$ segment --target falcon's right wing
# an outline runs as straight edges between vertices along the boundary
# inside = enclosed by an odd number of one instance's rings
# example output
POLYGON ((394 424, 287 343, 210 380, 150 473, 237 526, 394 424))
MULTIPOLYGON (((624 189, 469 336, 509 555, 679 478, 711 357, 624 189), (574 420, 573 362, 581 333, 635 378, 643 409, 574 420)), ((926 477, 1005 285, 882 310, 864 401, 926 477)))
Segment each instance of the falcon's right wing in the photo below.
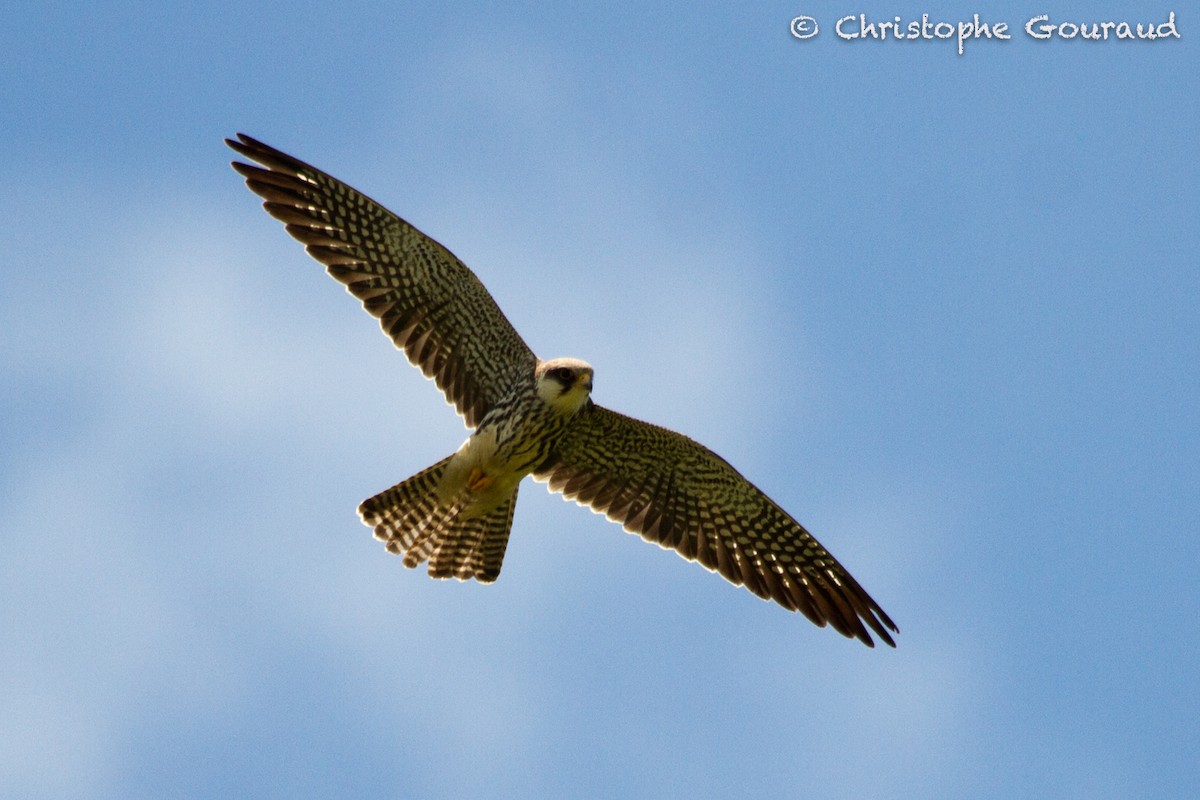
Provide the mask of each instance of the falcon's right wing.
POLYGON ((244 177, 249 188, 264 199, 267 212, 284 223, 288 231, 379 320, 383 329, 427 377, 433 378, 472 429, 511 386, 533 374, 537 360, 477 277, 450 251, 368 197, 318 169, 241 133, 236 140, 225 140, 230 147, 263 167, 236 162, 231 165, 244 177))

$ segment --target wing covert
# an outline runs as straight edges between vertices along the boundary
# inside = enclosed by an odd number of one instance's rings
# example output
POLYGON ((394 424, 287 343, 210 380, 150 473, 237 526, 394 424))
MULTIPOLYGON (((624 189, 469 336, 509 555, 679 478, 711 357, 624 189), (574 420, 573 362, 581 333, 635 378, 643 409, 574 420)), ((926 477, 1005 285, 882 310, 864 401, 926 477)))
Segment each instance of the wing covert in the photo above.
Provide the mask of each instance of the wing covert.
POLYGON ((874 646, 866 625, 890 646, 896 646, 888 630, 898 632, 894 623, 861 586, 806 529, 719 456, 686 436, 589 403, 572 423, 547 460, 534 473, 535 479, 548 483, 550 489, 591 508, 663 548, 671 548, 763 598, 802 613, 819 626, 829 624, 844 635, 874 646))
POLYGON ((449 250, 367 196, 306 163, 240 133, 237 140, 225 139, 230 148, 263 166, 233 162, 249 188, 263 198, 265 211, 285 224, 286 230, 379 320, 385 333, 427 377, 432 378, 472 429, 512 384, 532 373, 537 360, 477 277, 449 250))

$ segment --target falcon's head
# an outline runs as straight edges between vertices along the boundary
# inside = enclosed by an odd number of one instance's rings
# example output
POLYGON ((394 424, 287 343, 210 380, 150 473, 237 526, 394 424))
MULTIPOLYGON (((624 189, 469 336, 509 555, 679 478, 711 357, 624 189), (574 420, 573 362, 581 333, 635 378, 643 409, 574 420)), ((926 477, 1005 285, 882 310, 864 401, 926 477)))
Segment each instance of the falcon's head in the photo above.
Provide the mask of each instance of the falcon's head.
POLYGON ((593 385, 593 368, 581 359, 561 358, 539 363, 535 374, 536 390, 541 399, 560 413, 573 414, 586 403, 593 385))

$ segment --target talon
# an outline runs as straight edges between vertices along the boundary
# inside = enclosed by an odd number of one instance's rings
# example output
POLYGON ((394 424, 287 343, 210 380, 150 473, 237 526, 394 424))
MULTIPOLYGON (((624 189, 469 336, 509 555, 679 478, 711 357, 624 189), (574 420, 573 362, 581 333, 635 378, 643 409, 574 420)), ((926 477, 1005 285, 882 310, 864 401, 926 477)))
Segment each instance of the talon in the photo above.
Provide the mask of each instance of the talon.
POLYGON ((477 493, 489 487, 493 482, 492 477, 483 472, 479 467, 473 467, 467 478, 467 487, 473 492, 477 493))

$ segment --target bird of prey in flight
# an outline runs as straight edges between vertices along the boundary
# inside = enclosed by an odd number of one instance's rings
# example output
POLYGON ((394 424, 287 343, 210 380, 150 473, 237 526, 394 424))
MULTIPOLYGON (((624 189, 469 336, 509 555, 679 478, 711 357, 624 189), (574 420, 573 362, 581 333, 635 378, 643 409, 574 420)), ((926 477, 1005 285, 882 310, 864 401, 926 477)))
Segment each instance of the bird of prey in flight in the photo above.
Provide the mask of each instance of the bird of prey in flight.
POLYGON ((540 359, 527 346, 475 274, 443 246, 368 197, 318 169, 243 134, 225 143, 258 165, 232 163, 266 208, 379 321, 385 333, 428 378, 432 378, 474 431, 455 453, 360 504, 359 514, 391 553, 401 554, 408 568, 427 562, 431 577, 492 582, 498 577, 509 535, 520 481, 529 474, 552 490, 623 525, 625 529, 722 575, 732 583, 873 647, 871 631, 892 647, 896 625, 842 565, 798 522, 718 455, 684 435, 609 410, 592 401, 593 367, 576 358, 540 359))

